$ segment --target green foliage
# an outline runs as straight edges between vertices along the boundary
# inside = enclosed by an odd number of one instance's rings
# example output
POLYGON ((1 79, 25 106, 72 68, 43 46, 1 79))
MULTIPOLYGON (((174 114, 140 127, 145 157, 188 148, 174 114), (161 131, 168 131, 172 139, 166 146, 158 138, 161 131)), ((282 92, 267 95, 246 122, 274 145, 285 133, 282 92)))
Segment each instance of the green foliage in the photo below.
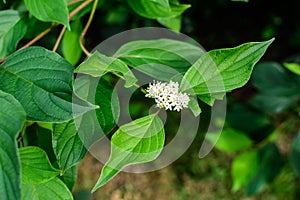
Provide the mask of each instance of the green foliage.
POLYGON ((201 56, 189 69, 184 76, 181 83, 181 90, 197 94, 200 99, 207 102, 206 98, 208 94, 217 99, 214 95, 217 94, 221 94, 232 90, 241 87, 246 84, 249 79, 254 66, 263 55, 268 47, 274 39, 264 42, 248 43, 234 48, 226 49, 214 50, 207 53, 201 56), (202 99, 201 95, 204 95, 205 99, 202 99))
POLYGON ((114 56, 120 59, 130 66, 154 78, 159 80, 168 81, 174 77, 178 76, 178 73, 185 73, 189 68, 204 52, 200 47, 184 42, 175 40, 165 39, 159 39, 157 40, 142 40, 129 42, 125 44, 116 52, 114 56))
POLYGON ((0 90, 0 103, 1 107, 0 118, 0 140, 1 144, 0 149, 0 170, 1 168, 0 179, 2 180, 0 183, 0 190, 1 198, 5 200, 16 199, 20 199, 20 170, 19 157, 17 153, 16 139, 19 131, 21 131, 25 121, 26 115, 25 111, 20 104, 14 97, 9 94, 5 93, 0 90))
POLYGON ((259 160, 258 151, 254 150, 255 151, 250 151, 239 155, 236 157, 232 163, 231 172, 233 182, 232 191, 236 191, 249 182, 252 177, 254 177, 259 166, 259 160))
POLYGON ((58 22, 64 25, 70 30, 70 26, 68 18, 68 10, 67 6, 66 1, 56 0, 46 1, 48 0, 24 0, 26 6, 30 13, 38 19, 42 21, 49 22, 58 22))
POLYGON ((96 51, 93 55, 89 57, 89 59, 81 64, 81 65, 74 71, 78 73, 78 72, 90 75, 96 77, 100 77, 104 75, 109 72, 115 72, 120 73, 123 75, 126 82, 124 87, 130 87, 135 84, 137 80, 136 79, 134 75, 130 70, 127 65, 123 62, 121 60, 110 57, 108 57, 96 51))
POLYGON ((283 68, 280 64, 276 63, 260 63, 254 71, 253 82, 254 86, 261 92, 253 98, 251 103, 256 107, 264 111, 269 112, 273 112, 277 113, 282 111, 296 104, 300 97, 300 77, 296 75, 291 73, 283 68), (265 78, 268 77, 268 79, 265 78))
POLYGON ((252 146, 253 142, 243 133, 236 130, 232 130, 228 129, 230 130, 223 130, 220 136, 218 135, 220 134, 212 133, 207 134, 207 139, 211 141, 212 142, 217 141, 216 145, 216 149, 217 148, 223 151, 232 152, 242 150, 251 146, 252 146))
POLYGON ((300 162, 299 158, 300 154, 300 132, 299 132, 296 137, 293 143, 291 154, 291 163, 295 171, 300 178, 300 162))
POLYGON ((1 80, 0 87, 3 91, 10 93, 22 104, 27 114, 27 119, 31 121, 56 122, 66 121, 95 108, 96 107, 78 100, 77 104, 72 104, 72 83, 73 69, 70 64, 57 54, 40 47, 31 47, 17 52, 10 56, 0 67, 0 76, 1 80), (80 102, 83 105, 79 105, 80 102))
POLYGON ((66 31, 62 40, 62 51, 65 58, 68 61, 73 65, 77 64, 80 59, 82 53, 79 40, 80 40, 80 35, 82 31, 82 25, 80 20, 79 20, 72 22, 70 26, 71 26, 71 31, 66 31))
POLYGON ((5 11, 0 11, 0 42, 1 46, 0 51, 0 59, 15 51, 18 43, 26 33, 27 27, 25 20, 25 17, 21 18, 19 12, 14 10, 3 10, 5 11))
POLYGON ((99 179, 92 191, 94 191, 103 185, 107 182, 114 176, 124 167, 131 164, 148 162, 153 160, 159 155, 163 148, 164 142, 164 131, 163 124, 157 114, 154 114, 135 120, 129 123, 123 125, 116 131, 111 140, 112 147, 111 152, 110 158, 103 168, 99 179))

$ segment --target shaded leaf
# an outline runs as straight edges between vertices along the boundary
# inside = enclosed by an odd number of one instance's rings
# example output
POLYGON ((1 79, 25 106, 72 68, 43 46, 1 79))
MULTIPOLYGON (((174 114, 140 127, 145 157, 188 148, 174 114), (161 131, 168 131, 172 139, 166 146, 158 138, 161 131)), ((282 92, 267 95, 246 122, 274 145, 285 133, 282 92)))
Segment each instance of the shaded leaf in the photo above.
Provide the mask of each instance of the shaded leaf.
POLYGON ((292 167, 293 165, 293 168, 298 176, 300 177, 300 131, 294 140, 291 153, 291 158, 290 156, 292 167))
POLYGON ((110 157, 108 161, 102 169, 101 175, 98 181, 94 187, 92 191, 93 192, 98 188, 102 186, 106 183, 118 173, 120 172, 122 168, 128 165, 132 164, 148 162, 153 161, 159 155, 163 148, 164 142, 164 131, 163 124, 161 120, 156 114, 154 114, 135 120, 127 124, 122 125, 114 134, 111 140, 112 148, 110 157))
POLYGON ((263 111, 268 112, 279 112, 293 105, 295 105, 300 98, 300 77, 296 75, 291 73, 282 67, 280 64, 274 63, 265 62, 265 63, 258 64, 253 72, 253 79, 252 77, 253 84, 260 92, 251 100, 251 104, 257 108, 263 111))
POLYGON ((0 59, 3 58, 11 53, 15 51, 18 43, 22 38, 25 35, 27 28, 24 17, 23 20, 20 16, 19 12, 18 12, 14 10, 2 10, 4 11, 0 11, 0 47, 1 45, 0 52, 0 59))
POLYGON ((281 155, 276 145, 272 143, 270 143, 266 145, 259 151, 259 166, 257 171, 254 177, 246 184, 245 188, 248 195, 252 195, 257 194, 257 193, 262 191, 269 183, 273 181, 275 177, 279 174, 283 165, 283 163, 281 155))
POLYGON ((0 144, 1 142, 0 149, 0 195, 2 200, 20 199, 21 194, 20 193, 20 171, 19 156, 17 152, 16 138, 19 132, 22 128, 24 124, 26 117, 25 111, 21 105, 14 97, 9 94, 5 93, 0 90, 0 144))

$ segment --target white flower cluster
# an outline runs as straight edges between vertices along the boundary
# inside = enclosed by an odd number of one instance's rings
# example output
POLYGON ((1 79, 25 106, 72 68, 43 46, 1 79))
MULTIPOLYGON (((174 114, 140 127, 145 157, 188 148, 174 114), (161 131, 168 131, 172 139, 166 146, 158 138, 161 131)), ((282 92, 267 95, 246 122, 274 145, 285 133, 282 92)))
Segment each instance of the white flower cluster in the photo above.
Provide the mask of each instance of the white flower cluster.
POLYGON ((166 110, 174 110, 179 112, 181 110, 188 107, 188 104, 190 100, 189 96, 185 93, 183 93, 179 92, 179 84, 176 82, 170 81, 169 83, 156 81, 153 81, 153 83, 149 83, 149 87, 146 90, 147 94, 145 96, 150 98, 154 98, 158 108, 163 108, 166 110))

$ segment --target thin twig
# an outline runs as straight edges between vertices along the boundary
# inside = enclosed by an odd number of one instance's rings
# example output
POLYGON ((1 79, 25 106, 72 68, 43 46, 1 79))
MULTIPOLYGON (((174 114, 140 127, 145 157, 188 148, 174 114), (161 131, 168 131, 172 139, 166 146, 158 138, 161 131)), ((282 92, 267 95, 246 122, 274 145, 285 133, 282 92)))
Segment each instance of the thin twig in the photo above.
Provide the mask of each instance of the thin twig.
POLYGON ((90 16, 86 25, 84 28, 84 29, 80 36, 80 45, 84 53, 89 57, 91 56, 91 54, 85 47, 83 43, 83 40, 87 31, 88 30, 94 16, 95 11, 97 7, 98 1, 99 0, 95 0, 93 6, 90 16))
POLYGON ((63 26, 63 27, 60 33, 58 38, 57 39, 52 51, 55 52, 57 49, 60 43, 60 41, 61 41, 64 34, 66 30, 66 26, 63 26))
POLYGON ((84 0, 74 0, 72 1, 67 3, 67 6, 69 6, 82 1, 84 0))
POLYGON ((24 49, 32 45, 43 37, 53 29, 51 28, 55 28, 53 27, 57 26, 57 24, 55 24, 53 25, 42 32, 40 34, 30 41, 25 45, 18 50, 20 50, 24 49))
POLYGON ((76 14, 85 7, 93 1, 91 0, 87 0, 84 2, 75 9, 69 14, 69 20, 74 17, 75 13, 76 14))

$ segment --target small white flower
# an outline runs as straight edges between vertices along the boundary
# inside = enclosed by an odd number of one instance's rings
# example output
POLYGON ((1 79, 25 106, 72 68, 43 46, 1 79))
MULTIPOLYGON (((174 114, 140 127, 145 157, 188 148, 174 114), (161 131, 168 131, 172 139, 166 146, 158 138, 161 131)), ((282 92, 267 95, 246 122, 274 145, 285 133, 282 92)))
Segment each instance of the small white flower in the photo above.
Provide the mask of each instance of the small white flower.
POLYGON ((149 87, 146 90, 147 94, 145 96, 150 98, 154 98, 158 108, 163 108, 166 110, 174 110, 179 112, 181 110, 188 107, 189 99, 190 101, 189 96, 185 93, 183 93, 179 92, 179 84, 176 82, 171 81, 168 83, 165 82, 163 83, 159 81, 153 81, 153 83, 149 83, 149 87))

